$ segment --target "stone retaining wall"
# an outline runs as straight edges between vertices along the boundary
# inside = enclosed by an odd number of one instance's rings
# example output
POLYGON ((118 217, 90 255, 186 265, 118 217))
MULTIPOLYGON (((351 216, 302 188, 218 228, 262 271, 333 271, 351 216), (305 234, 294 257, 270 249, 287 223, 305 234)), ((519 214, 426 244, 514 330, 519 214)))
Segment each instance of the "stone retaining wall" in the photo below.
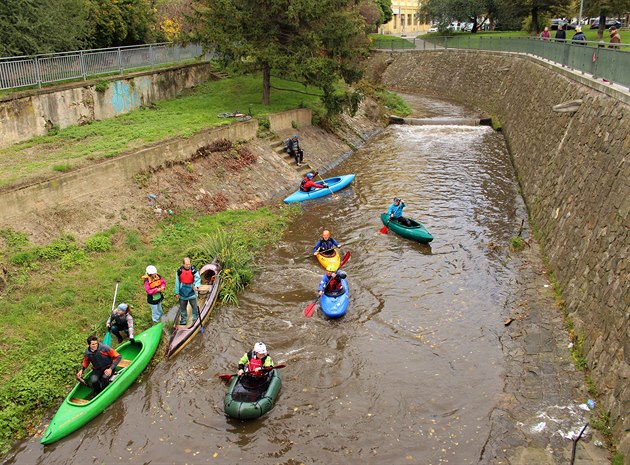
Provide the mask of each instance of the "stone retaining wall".
POLYGON ((502 123, 532 222, 536 228, 553 272, 560 286, 577 335, 583 339, 583 351, 601 394, 600 405, 610 415, 621 452, 630 460, 630 209, 630 96, 602 82, 591 82, 583 76, 573 76, 569 71, 534 58, 500 53, 446 50, 425 52, 385 53, 372 55, 369 70, 372 79, 401 90, 421 92, 454 99, 487 112, 502 123), (554 105, 577 99, 584 101, 576 113, 558 113, 551 110, 554 105))
POLYGON ((109 118, 125 113, 156 100, 174 98, 183 90, 210 79, 211 71, 207 63, 181 66, 157 71, 150 71, 135 73, 125 78, 114 77, 97 80, 75 82, 46 89, 31 90, 0 97, 0 148, 7 147, 17 142, 28 140, 35 136, 45 135, 53 128, 63 128, 109 118))

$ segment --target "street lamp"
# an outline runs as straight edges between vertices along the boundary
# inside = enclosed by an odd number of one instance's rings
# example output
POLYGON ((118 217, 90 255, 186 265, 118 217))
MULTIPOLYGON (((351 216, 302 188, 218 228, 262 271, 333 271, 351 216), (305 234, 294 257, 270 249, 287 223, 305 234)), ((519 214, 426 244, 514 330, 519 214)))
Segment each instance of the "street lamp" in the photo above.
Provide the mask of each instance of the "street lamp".
POLYGON ((579 20, 578 24, 581 28, 582 19, 583 7, 583 0, 581 0, 580 5, 579 20))

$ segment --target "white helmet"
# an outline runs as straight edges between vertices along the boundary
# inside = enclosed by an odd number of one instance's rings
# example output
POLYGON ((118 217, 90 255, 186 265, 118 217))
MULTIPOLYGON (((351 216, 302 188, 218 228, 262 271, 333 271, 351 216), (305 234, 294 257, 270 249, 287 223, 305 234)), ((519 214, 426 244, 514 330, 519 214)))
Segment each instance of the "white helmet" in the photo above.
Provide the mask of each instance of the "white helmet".
POLYGON ((267 354, 267 350, 265 344, 262 342, 257 342, 254 346, 254 350, 253 348, 254 353, 258 353, 267 354))
POLYGON ((148 275, 157 274, 157 268, 155 267, 156 266, 150 265, 146 267, 146 274, 148 275))

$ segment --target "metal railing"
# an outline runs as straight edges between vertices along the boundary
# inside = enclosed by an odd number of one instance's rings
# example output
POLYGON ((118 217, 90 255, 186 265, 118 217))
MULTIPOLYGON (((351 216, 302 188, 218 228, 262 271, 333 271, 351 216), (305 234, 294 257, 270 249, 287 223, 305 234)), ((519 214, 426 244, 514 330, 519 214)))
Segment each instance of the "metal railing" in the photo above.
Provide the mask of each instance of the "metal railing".
POLYGON ((0 58, 0 89, 8 89, 29 86, 37 86, 41 88, 42 84, 75 79, 85 79, 89 77, 107 74, 116 74, 139 68, 146 68, 193 59, 202 56, 204 53, 201 46, 192 44, 185 46, 174 45, 170 43, 158 43, 145 45, 76 51, 64 52, 41 55, 0 58))
POLYGON ((569 40, 563 41, 550 40, 546 41, 531 37, 495 37, 469 34, 460 36, 433 36, 425 40, 418 39, 408 40, 410 46, 402 45, 400 40, 375 40, 372 45, 374 49, 399 50, 405 48, 414 48, 418 50, 466 49, 511 52, 527 54, 539 57, 578 71, 584 74, 589 74, 596 78, 621 85, 630 89, 630 44, 620 44, 611 48, 609 43, 584 41, 580 44, 573 43, 569 40))

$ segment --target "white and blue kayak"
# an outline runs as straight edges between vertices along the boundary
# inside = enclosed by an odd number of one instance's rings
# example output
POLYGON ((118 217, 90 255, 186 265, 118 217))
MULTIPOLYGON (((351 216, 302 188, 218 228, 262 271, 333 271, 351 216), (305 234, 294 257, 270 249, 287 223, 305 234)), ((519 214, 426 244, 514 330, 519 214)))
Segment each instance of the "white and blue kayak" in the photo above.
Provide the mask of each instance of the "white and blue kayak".
POLYGON ((331 296, 323 294, 320 301, 320 306, 323 313, 330 318, 338 318, 346 314, 349 302, 349 288, 346 279, 342 279, 342 287, 344 292, 336 296, 331 296))
POLYGON ((307 200, 323 197, 329 195, 333 192, 336 192, 348 186, 355 178, 355 174, 350 174, 337 177, 326 178, 324 181, 328 186, 328 188, 314 189, 308 192, 303 192, 298 189, 297 191, 284 199, 285 203, 301 202, 307 200))

